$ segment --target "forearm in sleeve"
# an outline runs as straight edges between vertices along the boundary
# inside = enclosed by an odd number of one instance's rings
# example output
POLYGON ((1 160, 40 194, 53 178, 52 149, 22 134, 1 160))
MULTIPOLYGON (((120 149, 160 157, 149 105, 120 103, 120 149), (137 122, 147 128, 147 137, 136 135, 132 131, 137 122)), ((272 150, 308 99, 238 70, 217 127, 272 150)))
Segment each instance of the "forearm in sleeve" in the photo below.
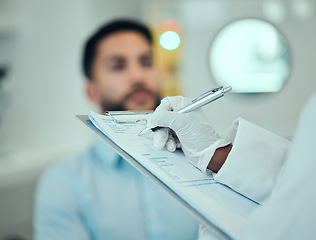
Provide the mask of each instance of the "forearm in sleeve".
POLYGON ((284 161, 290 142, 283 138, 243 119, 239 118, 233 124, 228 136, 233 145, 226 160, 218 172, 214 177, 215 180, 230 187, 236 191, 257 202, 261 203, 270 195, 284 161))

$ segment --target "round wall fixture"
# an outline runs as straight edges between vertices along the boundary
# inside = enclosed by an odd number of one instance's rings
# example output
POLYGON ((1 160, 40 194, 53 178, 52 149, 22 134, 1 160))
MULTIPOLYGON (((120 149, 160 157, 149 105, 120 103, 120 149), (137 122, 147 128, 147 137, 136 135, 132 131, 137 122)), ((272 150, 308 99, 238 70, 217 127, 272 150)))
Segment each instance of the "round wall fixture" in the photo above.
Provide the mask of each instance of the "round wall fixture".
POLYGON ((262 20, 252 19, 243 19, 235 21, 225 26, 216 36, 211 46, 209 57, 209 64, 212 75, 218 86, 231 86, 234 92, 241 93, 253 93, 276 92, 280 91, 290 74, 291 60, 289 47, 286 39, 278 29, 272 24, 262 20))

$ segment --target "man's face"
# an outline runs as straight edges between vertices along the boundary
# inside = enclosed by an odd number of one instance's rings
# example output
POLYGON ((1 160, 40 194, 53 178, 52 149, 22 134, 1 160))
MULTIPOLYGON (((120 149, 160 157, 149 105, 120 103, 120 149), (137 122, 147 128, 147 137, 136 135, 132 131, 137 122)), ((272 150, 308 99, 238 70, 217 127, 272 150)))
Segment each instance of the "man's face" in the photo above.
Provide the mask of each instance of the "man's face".
POLYGON ((157 106, 159 93, 159 83, 157 73, 154 67, 151 46, 147 39, 140 33, 133 31, 120 31, 107 36, 98 43, 95 60, 92 69, 92 79, 87 84, 87 91, 90 99, 100 105, 104 111, 107 110, 152 110, 157 106))

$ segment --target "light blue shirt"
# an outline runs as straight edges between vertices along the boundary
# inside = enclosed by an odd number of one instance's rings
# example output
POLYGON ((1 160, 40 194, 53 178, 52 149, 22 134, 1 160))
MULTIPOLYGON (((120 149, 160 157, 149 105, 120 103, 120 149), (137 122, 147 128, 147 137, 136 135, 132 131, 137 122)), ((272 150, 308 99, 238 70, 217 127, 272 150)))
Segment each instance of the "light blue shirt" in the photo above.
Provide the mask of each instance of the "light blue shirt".
POLYGON ((54 240, 58 239, 77 240, 90 239, 94 240, 107 239, 125 239, 176 240, 197 239, 198 227, 196 219, 187 212, 179 203, 140 173, 103 142, 100 141, 86 151, 51 168, 43 174, 38 184, 35 207, 35 216, 34 221, 35 239, 42 240, 50 239, 54 240))

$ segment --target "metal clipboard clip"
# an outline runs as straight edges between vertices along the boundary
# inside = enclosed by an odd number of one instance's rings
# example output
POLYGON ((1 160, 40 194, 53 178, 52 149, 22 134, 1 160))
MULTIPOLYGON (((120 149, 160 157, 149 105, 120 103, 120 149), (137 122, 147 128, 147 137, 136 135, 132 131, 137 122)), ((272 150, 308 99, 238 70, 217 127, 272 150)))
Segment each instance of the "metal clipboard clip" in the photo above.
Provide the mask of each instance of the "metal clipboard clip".
POLYGON ((144 122, 147 122, 147 119, 139 119, 132 121, 119 120, 114 117, 115 116, 125 115, 123 116, 129 115, 133 116, 134 115, 145 115, 153 113, 153 111, 105 111, 104 115, 110 117, 115 123, 120 124, 132 124, 144 122))

